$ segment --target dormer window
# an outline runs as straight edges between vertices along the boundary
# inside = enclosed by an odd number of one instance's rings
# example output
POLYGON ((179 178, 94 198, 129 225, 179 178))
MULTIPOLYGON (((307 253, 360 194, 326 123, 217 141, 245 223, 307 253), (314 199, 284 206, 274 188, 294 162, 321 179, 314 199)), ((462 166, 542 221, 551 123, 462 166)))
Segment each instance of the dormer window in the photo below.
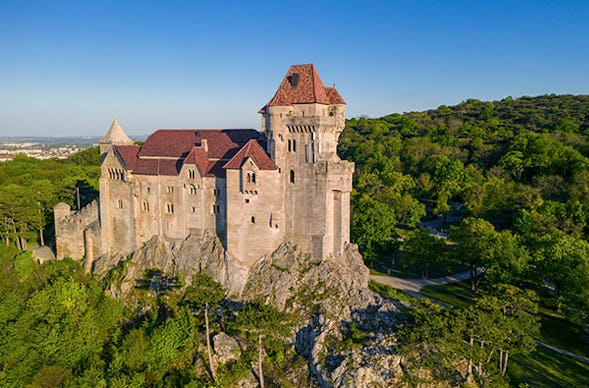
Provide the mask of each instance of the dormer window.
POLYGON ((300 77, 298 73, 295 73, 287 77, 288 81, 293 89, 297 87, 299 80, 300 77))

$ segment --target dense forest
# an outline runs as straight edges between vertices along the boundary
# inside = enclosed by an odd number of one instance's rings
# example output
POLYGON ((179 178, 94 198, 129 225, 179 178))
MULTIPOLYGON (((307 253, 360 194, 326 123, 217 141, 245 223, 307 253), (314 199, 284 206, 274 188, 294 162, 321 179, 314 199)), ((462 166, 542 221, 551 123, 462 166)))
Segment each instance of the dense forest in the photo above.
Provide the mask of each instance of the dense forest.
MULTIPOLYGON (((457 365, 465 370, 466 382, 497 386, 527 382, 517 373, 518 358, 533 353, 547 317, 558 317, 562 329, 575 328, 576 353, 587 356, 589 311, 589 96, 550 95, 486 102, 471 99, 455 106, 442 106, 434 110, 348 120, 340 141, 339 154, 356 164, 352 202, 352 241, 358 243, 367 265, 376 272, 405 277, 431 277, 467 270, 473 275, 460 301, 438 304, 413 300, 400 329, 398 351, 410 361, 406 371, 409 384, 419 383, 424 366, 437 379, 457 383, 457 365)), ((62 200, 76 209, 97 197, 99 170, 98 148, 91 148, 64 160, 37 160, 21 156, 0 165, 0 326, 0 386, 70 386, 126 386, 229 385, 247 375, 258 360, 263 335, 266 359, 259 361, 272 384, 288 385, 289 377, 282 368, 301 369, 305 362, 285 339, 293 318, 262 304, 244 304, 226 299, 219 285, 206 278, 186 290, 181 278, 169 278, 155 270, 137 283, 135 291, 138 306, 128 306, 104 293, 117 278, 116 268, 103 280, 85 274, 79 263, 67 260, 38 264, 25 249, 29 245, 53 243, 52 206, 62 200), (245 354, 228 369, 211 362, 208 330, 218 328, 238 339, 245 354), (162 284, 154 293, 153 279, 162 284)), ((405 297, 374 283, 372 288, 386 297, 399 300, 405 297)), ((364 334, 354 327, 354 341, 361 342, 364 334)))
POLYGON ((524 284, 544 294, 546 282, 553 285, 553 293, 546 296, 559 308, 570 308, 568 312, 585 321, 589 313, 589 142, 589 96, 550 96, 509 98, 496 102, 466 101, 454 107, 442 106, 435 110, 386 116, 378 119, 349 119, 340 143, 341 156, 356 163, 352 230, 353 240, 365 247, 364 256, 371 262, 391 262, 391 256, 401 257, 405 263, 414 262, 423 266, 440 260, 460 262, 467 267, 483 267, 487 269, 484 277, 492 282, 524 284), (456 243, 451 247, 432 240, 415 228, 426 217, 464 216, 464 222, 449 227, 450 240, 456 243), (415 233, 407 233, 398 228, 403 225, 415 233))
POLYGON ((429 304, 413 310, 402 345, 423 365, 429 365, 441 379, 450 379, 459 363, 467 365, 466 379, 483 384, 501 385, 509 381, 508 364, 510 355, 532 353, 542 323, 550 316, 566 317, 578 331, 571 343, 582 344, 580 352, 587 355, 589 308, 589 96, 548 95, 486 102, 471 99, 452 107, 442 106, 435 110, 390 115, 376 119, 360 118, 349 120, 340 142, 340 155, 356 163, 355 188, 352 199, 352 240, 360 244, 365 260, 371 268, 400 276, 430 276, 432 271, 438 274, 470 269, 472 276, 466 303, 461 299, 452 310, 429 304))

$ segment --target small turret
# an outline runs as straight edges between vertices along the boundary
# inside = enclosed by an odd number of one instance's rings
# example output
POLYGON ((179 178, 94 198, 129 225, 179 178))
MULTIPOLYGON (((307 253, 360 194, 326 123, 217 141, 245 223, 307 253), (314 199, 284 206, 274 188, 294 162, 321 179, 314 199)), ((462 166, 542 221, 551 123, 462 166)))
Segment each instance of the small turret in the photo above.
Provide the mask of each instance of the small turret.
POLYGON ((112 145, 130 145, 135 144, 133 140, 129 138, 120 125, 117 119, 115 118, 108 131, 104 137, 99 141, 100 148, 101 162, 112 147, 112 145))

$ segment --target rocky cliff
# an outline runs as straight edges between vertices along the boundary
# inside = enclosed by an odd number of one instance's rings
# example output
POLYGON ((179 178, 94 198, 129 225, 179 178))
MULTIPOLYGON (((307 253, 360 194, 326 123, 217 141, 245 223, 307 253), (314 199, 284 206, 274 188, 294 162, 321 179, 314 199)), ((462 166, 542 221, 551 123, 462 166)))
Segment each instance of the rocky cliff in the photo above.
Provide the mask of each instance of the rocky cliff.
POLYGON ((395 326, 401 318, 396 306, 368 289, 368 272, 355 245, 348 245, 342 255, 333 255, 322 261, 302 254, 293 245, 283 244, 270 256, 260 258, 251 269, 238 268, 227 260, 222 244, 214 235, 204 232, 195 232, 183 241, 171 241, 155 236, 129 258, 123 260, 113 257, 100 259, 93 263, 93 272, 105 274, 112 268, 120 272, 117 282, 111 283, 110 290, 113 295, 124 298, 128 295, 147 270, 156 268, 167 274, 181 275, 190 284, 192 274, 200 270, 205 271, 229 290, 229 294, 243 300, 253 300, 270 304, 282 310, 292 313, 299 318, 293 338, 294 349, 309 360, 309 369, 321 386, 388 386, 399 383, 403 375, 400 365, 400 357, 394 352, 395 338, 395 326))

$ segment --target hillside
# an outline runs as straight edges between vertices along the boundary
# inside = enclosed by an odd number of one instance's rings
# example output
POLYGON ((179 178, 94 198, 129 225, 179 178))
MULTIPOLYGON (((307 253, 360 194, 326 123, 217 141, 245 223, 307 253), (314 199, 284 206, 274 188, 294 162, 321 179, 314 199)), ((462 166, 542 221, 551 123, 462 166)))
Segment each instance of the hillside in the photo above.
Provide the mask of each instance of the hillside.
POLYGON ((39 264, 19 249, 41 237, 52 243, 52 205, 62 200, 77 208, 76 187, 81 187, 81 205, 97 196, 98 151, 90 148, 65 160, 37 160, 21 156, 0 165, 0 232, 5 242, 0 248, 0 322, 5 329, 0 336, 0 381, 2 385, 199 386, 211 384, 257 386, 262 365, 269 386, 334 386, 442 384, 460 386, 470 383, 491 386, 536 384, 546 378, 553 385, 585 386, 589 368, 536 347, 535 339, 586 357, 589 350, 589 96, 553 95, 487 102, 473 100, 428 111, 348 120, 340 141, 340 156, 356 163, 352 201, 352 242, 359 244, 364 261, 371 269, 403 277, 431 277, 470 269, 474 275, 471 282, 423 291, 442 305, 420 301, 373 282, 367 290, 368 271, 352 244, 343 256, 321 261, 300 254, 295 247, 285 243, 272 256, 261 258, 250 275, 242 301, 228 295, 221 285, 226 263, 220 243, 212 236, 191 235, 183 242, 154 238, 126 260, 106 256, 97 261, 98 276, 85 275, 82 264, 68 260, 39 264), (196 261, 212 278, 186 273, 196 261))

